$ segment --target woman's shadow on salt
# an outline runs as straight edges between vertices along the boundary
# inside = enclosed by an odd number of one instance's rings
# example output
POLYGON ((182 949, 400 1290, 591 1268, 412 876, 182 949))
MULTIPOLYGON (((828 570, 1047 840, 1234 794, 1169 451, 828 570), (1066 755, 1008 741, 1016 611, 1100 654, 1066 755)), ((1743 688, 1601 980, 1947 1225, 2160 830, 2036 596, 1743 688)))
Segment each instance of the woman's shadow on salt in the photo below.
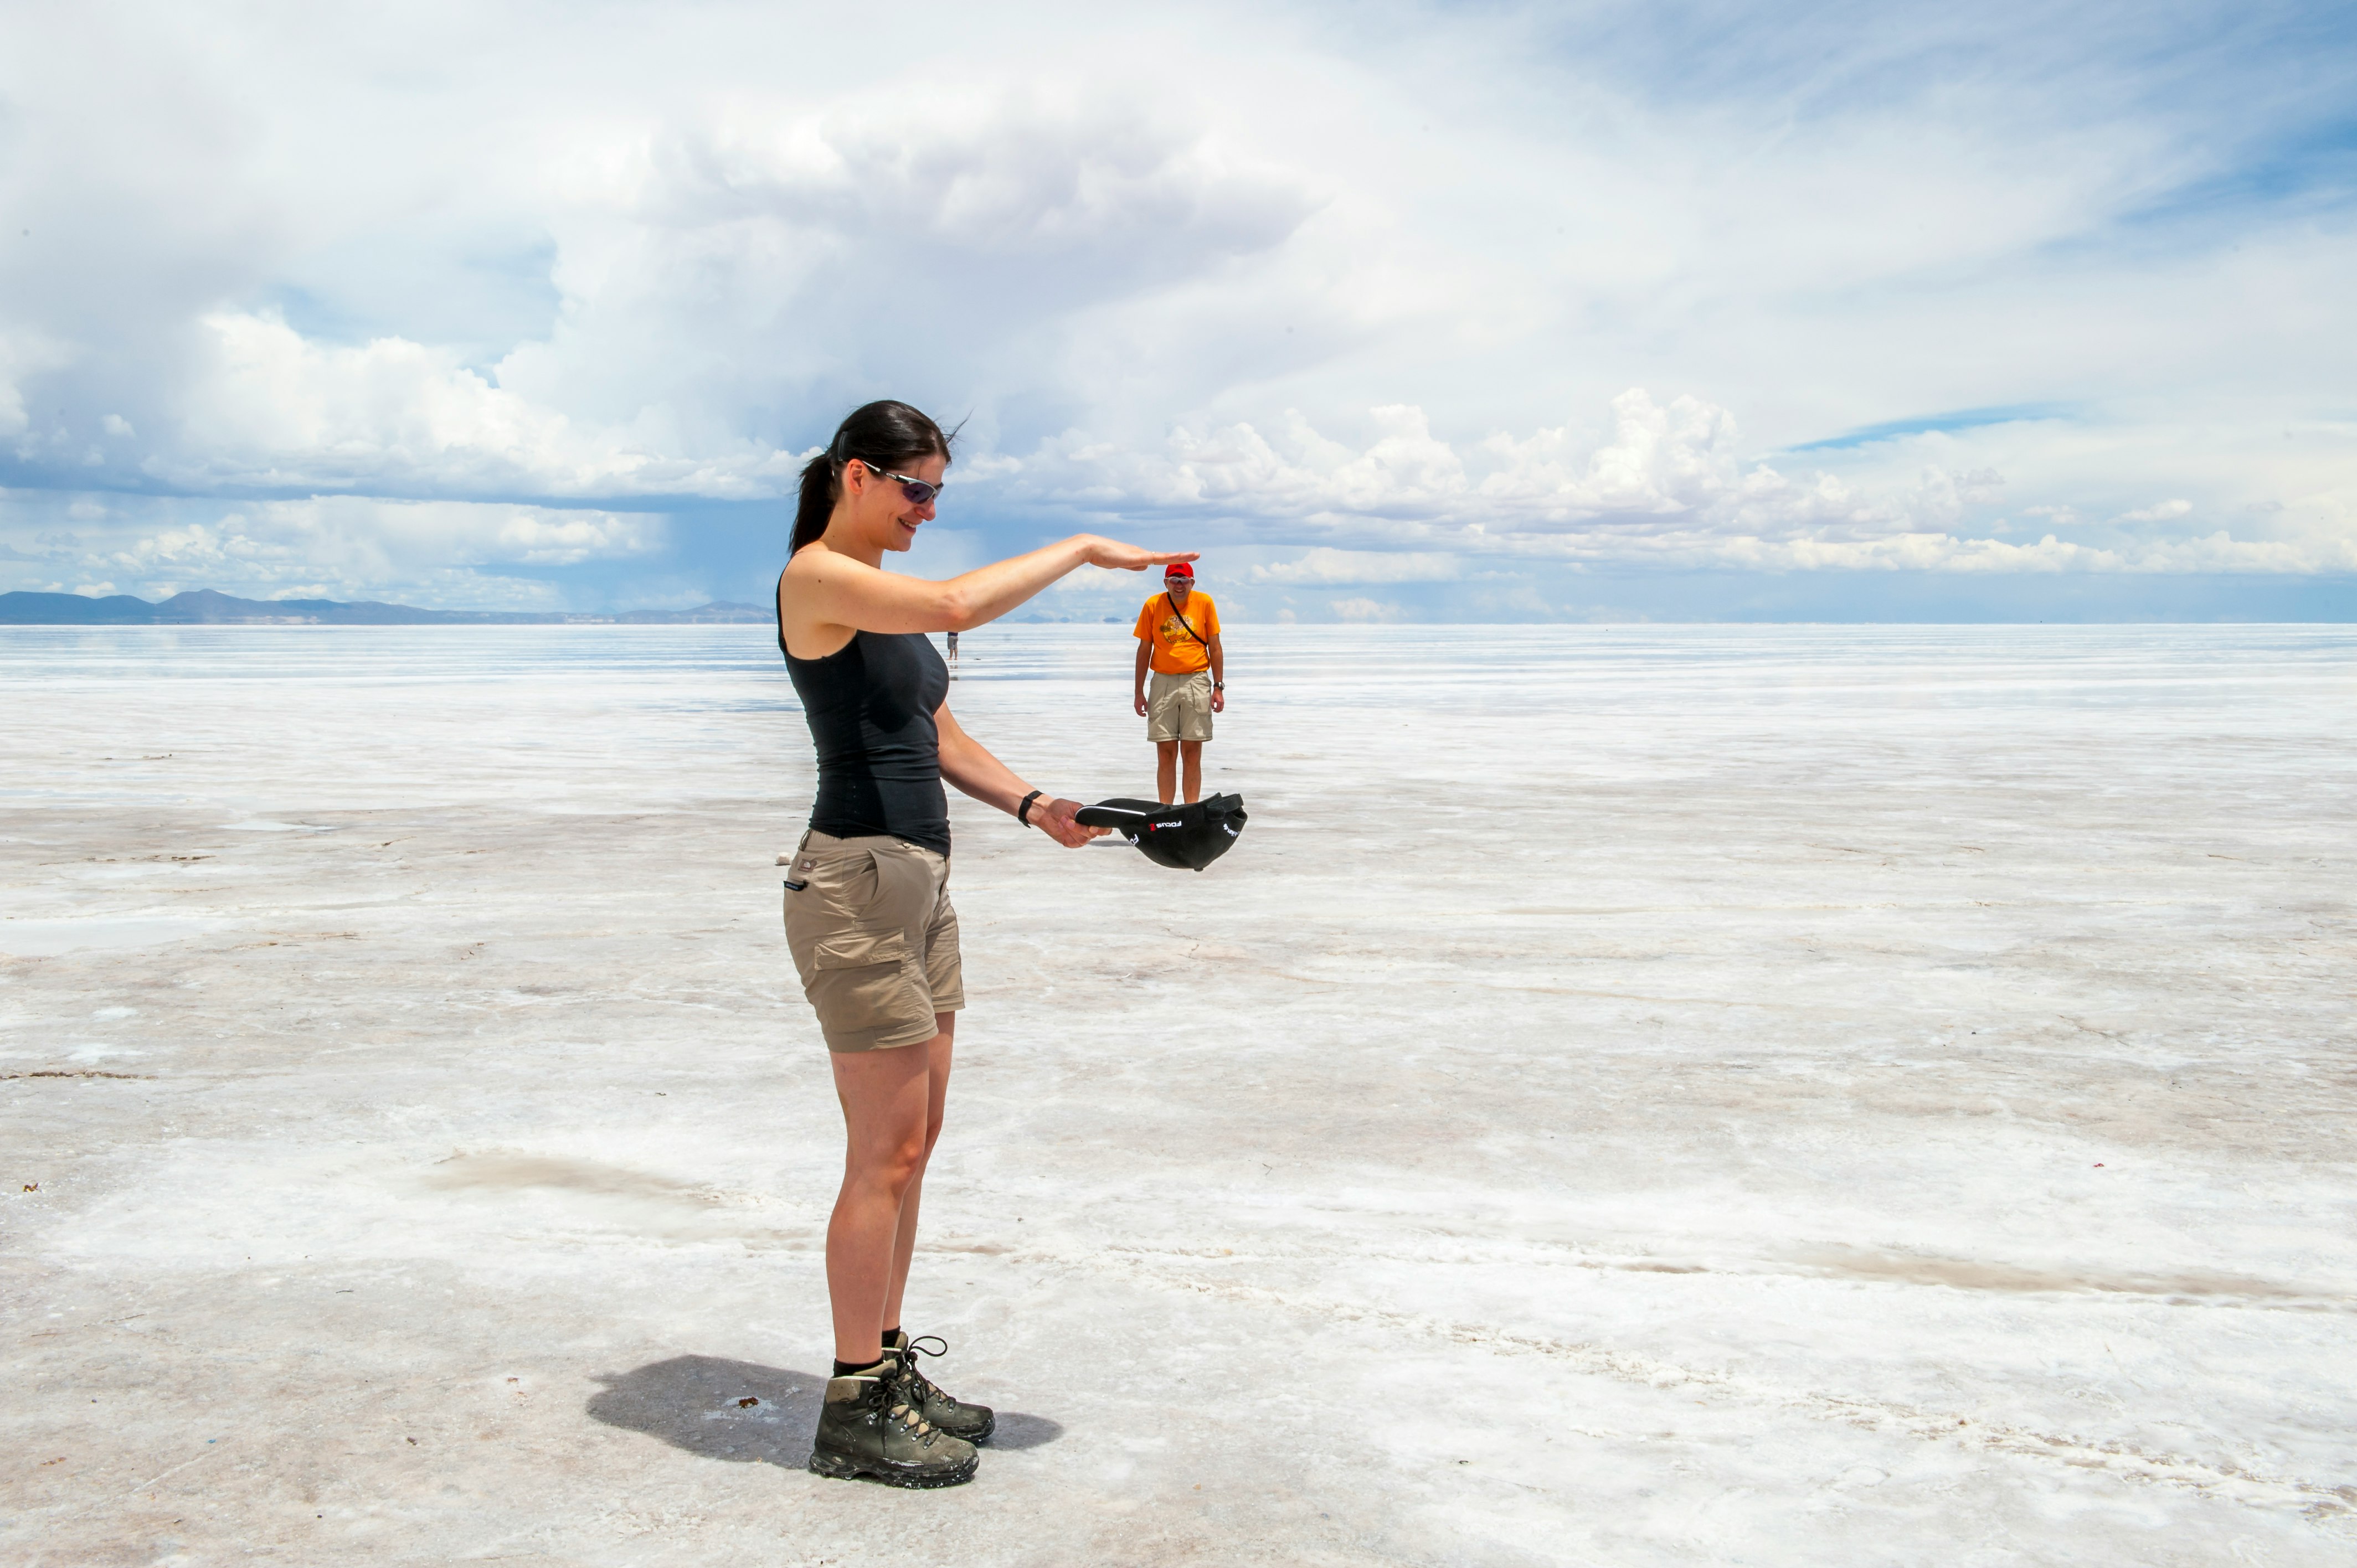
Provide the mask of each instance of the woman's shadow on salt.
MULTIPOLYGON (((597 1374, 596 1380, 607 1386, 587 1402, 587 1414, 607 1425, 646 1434, 699 1456, 729 1462, 766 1463, 801 1469, 809 1457, 826 1379, 812 1374, 714 1357, 686 1355, 651 1363, 622 1374, 597 1374)), ((1060 1424, 1041 1416, 999 1411, 995 1433, 982 1446, 994 1450, 1022 1450, 1044 1445, 1063 1434, 1060 1424)))

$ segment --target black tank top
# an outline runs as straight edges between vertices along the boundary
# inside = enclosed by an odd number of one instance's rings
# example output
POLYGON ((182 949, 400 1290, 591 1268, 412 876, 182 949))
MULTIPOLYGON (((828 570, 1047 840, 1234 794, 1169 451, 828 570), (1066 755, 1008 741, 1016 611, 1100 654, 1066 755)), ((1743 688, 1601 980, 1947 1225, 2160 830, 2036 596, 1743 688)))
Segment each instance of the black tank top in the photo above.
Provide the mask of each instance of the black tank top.
POLYGON ((924 634, 858 631, 842 650, 823 659, 802 660, 787 650, 780 624, 778 640, 792 683, 802 703, 817 751, 819 783, 810 824, 812 830, 842 837, 892 835, 946 855, 952 851, 945 795, 940 778, 938 733, 933 715, 945 699, 949 679, 944 660, 924 634))

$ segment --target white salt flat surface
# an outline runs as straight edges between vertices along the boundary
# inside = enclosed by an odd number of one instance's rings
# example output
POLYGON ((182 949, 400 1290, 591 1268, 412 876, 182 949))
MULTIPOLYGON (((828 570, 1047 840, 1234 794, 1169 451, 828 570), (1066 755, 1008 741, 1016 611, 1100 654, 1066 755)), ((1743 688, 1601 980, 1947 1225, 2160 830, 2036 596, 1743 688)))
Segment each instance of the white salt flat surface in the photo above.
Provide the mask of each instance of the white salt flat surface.
MULTIPOLYGON (((2357 1563, 2357 638, 2343 628, 1236 628, 1211 786, 1242 790, 1254 818, 1238 850, 1201 876, 1161 871, 1125 848, 1065 852, 961 801, 955 876, 971 995, 908 1322, 952 1342, 942 1380, 1006 1413, 974 1486, 914 1495, 818 1480, 800 1469, 828 1352, 820 1245, 841 1151, 823 1053, 783 954, 774 861, 808 806, 809 743, 760 628, 1 632, 0 939, 0 1560, 9 1563, 1168 1563, 2323 1564, 2357 1563)), ((1123 628, 1006 628, 971 635, 952 706, 1033 782, 1086 799, 1151 788, 1123 628)))

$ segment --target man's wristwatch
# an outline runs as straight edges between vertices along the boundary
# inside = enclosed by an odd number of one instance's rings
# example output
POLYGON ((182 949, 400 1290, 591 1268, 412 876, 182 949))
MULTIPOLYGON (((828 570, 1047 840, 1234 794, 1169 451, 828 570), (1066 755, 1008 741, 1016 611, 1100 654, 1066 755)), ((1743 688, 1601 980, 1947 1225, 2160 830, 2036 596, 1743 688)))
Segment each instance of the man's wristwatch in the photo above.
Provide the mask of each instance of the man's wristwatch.
POLYGON ((1215 691, 1224 689, 1224 682, 1215 681, 1213 686, 1215 691))

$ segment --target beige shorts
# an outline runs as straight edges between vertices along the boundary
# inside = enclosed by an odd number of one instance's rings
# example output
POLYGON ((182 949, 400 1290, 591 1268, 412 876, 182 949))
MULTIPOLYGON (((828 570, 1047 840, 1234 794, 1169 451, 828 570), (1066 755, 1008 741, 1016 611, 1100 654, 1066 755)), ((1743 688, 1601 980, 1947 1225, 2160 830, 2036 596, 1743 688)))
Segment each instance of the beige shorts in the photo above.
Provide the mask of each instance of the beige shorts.
POLYGON ((890 835, 842 838, 810 831, 785 868, 787 881, 804 885, 784 892, 784 926, 791 956, 830 1052, 859 1052, 920 1044, 936 1034, 935 1015, 964 1007, 957 918, 947 893, 948 858, 890 835))
POLYGON ((1171 674, 1153 671, 1148 695, 1149 741, 1207 741, 1212 738, 1211 679, 1208 671, 1171 674))

